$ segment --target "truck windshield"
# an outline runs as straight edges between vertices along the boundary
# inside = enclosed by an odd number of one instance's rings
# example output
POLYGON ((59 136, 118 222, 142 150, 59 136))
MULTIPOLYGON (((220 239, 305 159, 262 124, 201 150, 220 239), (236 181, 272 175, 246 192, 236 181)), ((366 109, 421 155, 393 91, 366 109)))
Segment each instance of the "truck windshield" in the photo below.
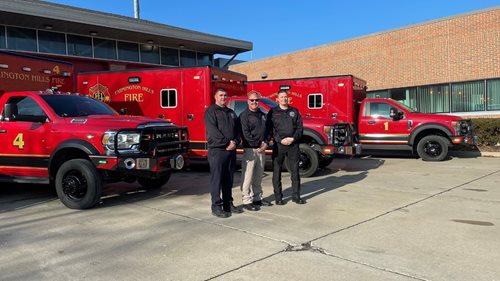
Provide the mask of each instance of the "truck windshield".
POLYGON ((265 98, 261 98, 260 101, 262 103, 268 106, 269 108, 273 108, 278 106, 278 103, 275 102, 269 99, 265 98))
POLYGON ((55 94, 53 95, 42 95, 41 97, 45 100, 58 116, 65 117, 90 116, 88 115, 118 115, 118 113, 105 104, 94 99, 88 97, 73 95, 59 95, 55 94))

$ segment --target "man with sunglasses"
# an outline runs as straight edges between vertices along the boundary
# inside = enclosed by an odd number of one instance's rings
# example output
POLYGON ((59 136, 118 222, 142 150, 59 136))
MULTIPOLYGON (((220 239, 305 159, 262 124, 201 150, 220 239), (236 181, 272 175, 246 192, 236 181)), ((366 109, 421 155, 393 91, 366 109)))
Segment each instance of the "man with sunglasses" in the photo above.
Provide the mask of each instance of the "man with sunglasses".
POLYGON ((284 205, 282 190, 281 173, 283 162, 287 159, 291 174, 292 188, 292 201, 298 204, 305 204, 306 200, 300 198, 299 154, 300 155, 299 143, 303 133, 303 125, 302 118, 299 112, 296 108, 289 106, 288 101, 288 93, 284 90, 280 90, 277 95, 277 99, 279 106, 272 108, 267 115, 267 130, 272 133, 274 139, 273 152, 273 180, 272 178, 276 205, 284 205))
POLYGON ((250 211, 258 211, 263 204, 269 206, 270 203, 262 199, 262 187, 261 185, 265 162, 265 151, 268 145, 266 133, 266 115, 259 109, 259 94, 254 92, 248 93, 248 108, 240 114, 240 120, 244 152, 242 159, 242 177, 241 190, 242 194, 243 208, 250 211))

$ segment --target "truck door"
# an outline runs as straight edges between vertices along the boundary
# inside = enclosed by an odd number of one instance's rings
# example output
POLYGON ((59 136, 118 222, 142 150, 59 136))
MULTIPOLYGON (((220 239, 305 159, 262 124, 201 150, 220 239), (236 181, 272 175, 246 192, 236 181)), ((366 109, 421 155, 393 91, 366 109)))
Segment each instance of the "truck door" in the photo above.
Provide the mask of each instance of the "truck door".
POLYGON ((365 144, 375 144, 398 145, 404 145, 408 144, 409 130, 405 119, 393 120, 390 116, 390 112, 391 104, 383 101, 370 101, 365 103, 364 104, 363 111, 358 122, 359 126, 358 130, 359 130, 360 143, 365 144))
POLYGON ((50 155, 50 148, 47 142, 47 135, 50 134, 50 128, 51 124, 40 120, 46 120, 47 118, 45 113, 35 100, 30 97, 22 96, 12 96, 8 101, 10 112, 3 112, 0 124, 0 163, 3 176, 21 176, 44 177, 48 176, 48 162, 50 155))

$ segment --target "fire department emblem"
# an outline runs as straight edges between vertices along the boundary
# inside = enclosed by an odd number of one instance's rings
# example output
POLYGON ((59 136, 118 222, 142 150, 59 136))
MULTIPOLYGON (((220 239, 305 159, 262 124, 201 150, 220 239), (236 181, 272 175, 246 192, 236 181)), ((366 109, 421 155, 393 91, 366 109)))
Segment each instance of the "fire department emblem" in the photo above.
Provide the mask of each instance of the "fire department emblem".
POLYGON ((294 111, 290 111, 289 114, 289 116, 293 118, 294 116, 295 118, 295 112, 294 111))
POLYGON ((89 88, 89 95, 93 98, 102 102, 109 103, 111 98, 108 90, 108 87, 98 83, 97 84, 89 88))

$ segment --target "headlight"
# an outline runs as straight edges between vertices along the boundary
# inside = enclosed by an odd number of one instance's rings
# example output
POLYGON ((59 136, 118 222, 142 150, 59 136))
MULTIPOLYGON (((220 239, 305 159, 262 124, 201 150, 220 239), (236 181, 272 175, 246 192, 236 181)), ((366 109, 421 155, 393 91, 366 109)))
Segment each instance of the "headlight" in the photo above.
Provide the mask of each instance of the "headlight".
POLYGON ((451 124, 455 131, 455 134, 458 135, 466 135, 469 129, 468 126, 467 122, 464 120, 460 120, 462 121, 452 121, 451 124))
POLYGON ((324 132, 327 137, 327 143, 330 144, 332 143, 332 128, 333 130, 332 126, 324 126, 324 132))
POLYGON ((126 133, 124 132, 117 135, 117 131, 106 131, 102 138, 102 144, 106 151, 111 152, 115 151, 115 139, 116 137, 117 149, 120 150, 132 150, 132 152, 137 152, 139 147, 140 141, 140 133, 126 133))
POLYGON ((138 147, 138 146, 140 142, 140 134, 138 133, 119 133, 117 137, 117 146, 119 150, 124 149, 132 149, 135 147, 133 146, 138 147))

